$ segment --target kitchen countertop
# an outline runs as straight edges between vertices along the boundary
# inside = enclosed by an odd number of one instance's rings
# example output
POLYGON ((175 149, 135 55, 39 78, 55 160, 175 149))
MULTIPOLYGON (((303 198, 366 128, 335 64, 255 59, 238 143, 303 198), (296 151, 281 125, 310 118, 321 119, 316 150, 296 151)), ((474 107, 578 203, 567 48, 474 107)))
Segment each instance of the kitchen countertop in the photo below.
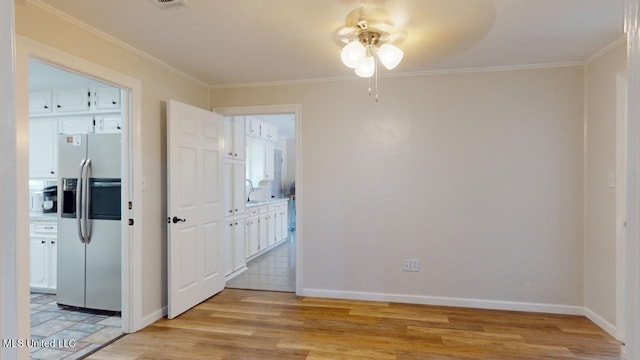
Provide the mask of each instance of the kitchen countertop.
POLYGON ((251 201, 246 203, 246 207, 249 208, 264 205, 266 205, 282 201, 288 201, 288 198, 276 198, 267 200, 259 201, 251 201))

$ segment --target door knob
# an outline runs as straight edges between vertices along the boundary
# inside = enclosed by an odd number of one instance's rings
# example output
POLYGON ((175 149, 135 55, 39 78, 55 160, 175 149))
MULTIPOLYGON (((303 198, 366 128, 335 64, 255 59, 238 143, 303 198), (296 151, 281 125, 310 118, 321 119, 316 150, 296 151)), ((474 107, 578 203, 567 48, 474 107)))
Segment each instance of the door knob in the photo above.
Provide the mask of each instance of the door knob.
POLYGON ((172 221, 174 224, 180 222, 185 222, 186 220, 187 219, 183 219, 176 217, 178 216, 174 216, 172 219, 172 221))

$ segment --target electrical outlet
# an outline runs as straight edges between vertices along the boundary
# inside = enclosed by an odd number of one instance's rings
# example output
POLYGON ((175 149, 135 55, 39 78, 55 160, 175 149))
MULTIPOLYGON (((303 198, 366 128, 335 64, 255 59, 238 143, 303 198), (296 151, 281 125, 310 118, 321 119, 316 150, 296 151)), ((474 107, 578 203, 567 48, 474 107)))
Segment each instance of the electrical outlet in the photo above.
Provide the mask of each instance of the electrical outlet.
POLYGON ((403 271, 407 272, 411 271, 411 263, 410 259, 404 259, 403 270, 403 271))
POLYGON ((414 272, 418 272, 419 270, 419 260, 417 259, 411 259, 410 262, 410 271, 414 272))

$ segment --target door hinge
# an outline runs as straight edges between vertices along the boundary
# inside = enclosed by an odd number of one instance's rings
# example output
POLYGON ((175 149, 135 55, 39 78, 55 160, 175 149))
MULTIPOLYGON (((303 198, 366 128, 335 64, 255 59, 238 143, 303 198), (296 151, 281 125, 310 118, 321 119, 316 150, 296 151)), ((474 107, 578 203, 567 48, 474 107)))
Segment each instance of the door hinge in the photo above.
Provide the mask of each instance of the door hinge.
POLYGON ((129 219, 128 222, 129 226, 133 226, 134 224, 134 219, 129 219))
POLYGON ((128 203, 128 209, 131 210, 132 208, 132 203, 130 200, 128 203))

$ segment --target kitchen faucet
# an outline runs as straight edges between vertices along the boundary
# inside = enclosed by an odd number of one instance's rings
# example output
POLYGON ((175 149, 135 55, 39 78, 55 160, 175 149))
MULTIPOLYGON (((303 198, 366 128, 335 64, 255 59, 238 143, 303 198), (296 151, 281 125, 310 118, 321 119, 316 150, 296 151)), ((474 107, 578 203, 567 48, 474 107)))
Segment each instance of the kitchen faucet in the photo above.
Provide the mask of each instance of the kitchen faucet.
POLYGON ((246 179, 246 183, 247 182, 250 184, 251 188, 248 194, 247 195, 247 202, 251 201, 250 200, 250 196, 251 192, 255 191, 254 190, 254 187, 251 181, 252 180, 246 179))

